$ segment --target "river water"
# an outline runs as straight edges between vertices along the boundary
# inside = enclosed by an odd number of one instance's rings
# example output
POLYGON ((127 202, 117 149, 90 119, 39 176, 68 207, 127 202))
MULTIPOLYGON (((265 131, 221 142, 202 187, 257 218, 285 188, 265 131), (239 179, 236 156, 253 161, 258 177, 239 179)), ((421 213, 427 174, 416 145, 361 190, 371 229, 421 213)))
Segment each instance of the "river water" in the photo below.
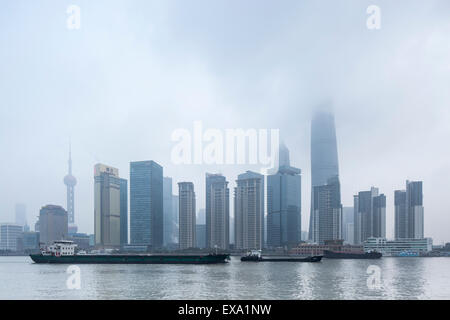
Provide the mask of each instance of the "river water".
POLYGON ((321 263, 270 262, 258 263, 241 263, 238 257, 233 257, 229 263, 214 265, 78 265, 80 289, 69 289, 66 282, 71 275, 67 273, 68 265, 56 265, 34 264, 29 257, 0 257, 0 299, 218 299, 222 300, 235 299, 450 299, 450 258, 404 258, 384 257, 378 260, 331 260, 323 259, 321 263))

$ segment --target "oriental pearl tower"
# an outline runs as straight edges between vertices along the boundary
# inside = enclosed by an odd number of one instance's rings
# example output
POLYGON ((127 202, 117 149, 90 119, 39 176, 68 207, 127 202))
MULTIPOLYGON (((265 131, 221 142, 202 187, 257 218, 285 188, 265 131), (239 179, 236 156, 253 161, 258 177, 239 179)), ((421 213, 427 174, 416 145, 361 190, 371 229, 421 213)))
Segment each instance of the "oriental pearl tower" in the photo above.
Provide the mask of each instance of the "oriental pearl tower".
POLYGON ((66 185, 67 189, 67 201, 68 223, 69 223, 68 230, 69 228, 68 233, 71 234, 77 233, 77 226, 75 225, 74 216, 74 188, 77 183, 77 182, 76 178, 72 175, 72 167, 71 150, 71 146, 69 146, 69 154, 68 167, 69 171, 68 173, 64 178, 64 184, 66 185))

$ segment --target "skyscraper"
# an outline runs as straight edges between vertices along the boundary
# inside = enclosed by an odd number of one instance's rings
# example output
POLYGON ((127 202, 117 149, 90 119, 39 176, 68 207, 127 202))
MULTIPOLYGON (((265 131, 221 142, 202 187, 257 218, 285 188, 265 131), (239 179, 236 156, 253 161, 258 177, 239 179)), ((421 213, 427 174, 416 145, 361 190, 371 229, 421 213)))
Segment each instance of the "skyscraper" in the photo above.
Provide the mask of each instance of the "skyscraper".
POLYGON ((40 209, 39 222, 40 242, 46 245, 51 245, 55 241, 67 239, 68 235, 68 214, 66 210, 60 206, 56 205, 46 205, 40 209))
POLYGON ((354 208, 352 207, 343 207, 343 219, 342 223, 343 227, 342 229, 343 233, 343 238, 346 243, 350 244, 354 244, 354 208))
POLYGON ((174 244, 178 244, 179 240, 179 196, 177 195, 172 195, 172 201, 173 221, 173 230, 172 236, 173 238, 172 243, 174 244))
POLYGON ((206 233, 207 247, 211 248, 228 249, 229 245, 229 192, 228 183, 225 177, 220 174, 211 174, 207 173, 206 176, 206 233))
POLYGON ((163 221, 164 229, 164 246, 172 244, 177 243, 178 234, 176 234, 177 227, 178 223, 178 217, 175 213, 173 204, 172 183, 172 178, 168 177, 163 177, 163 204, 164 218, 163 216, 164 222, 163 221))
POLYGON ((131 244, 142 245, 149 245, 155 248, 161 248, 163 245, 163 238, 164 234, 163 225, 163 167, 153 161, 130 162, 130 236, 131 244))
POLYGON ((120 184, 120 245, 124 245, 128 244, 128 181, 125 179, 119 178, 120 184))
POLYGON ((264 176, 254 172, 248 171, 245 173, 239 175, 237 181, 236 179, 237 186, 234 191, 234 206, 235 240, 235 248, 240 249, 262 249, 264 244, 264 176))
POLYGON ((360 244, 367 240, 369 237, 386 238, 386 198, 384 194, 379 194, 378 188, 372 187, 370 191, 362 191, 354 196, 355 205, 354 210, 354 239, 356 244, 360 244))
POLYGON ((408 223, 408 219, 406 201, 406 190, 396 190, 394 193, 395 217, 395 239, 404 239, 409 238, 408 223))
POLYGON ((122 181, 119 177, 119 171, 115 168, 101 164, 96 164, 94 168, 94 223, 95 245, 102 248, 109 248, 121 246, 121 196, 123 196, 123 191, 122 181))
POLYGON ((309 236, 312 240, 314 235, 312 226, 313 216, 313 207, 314 187, 319 186, 326 185, 329 179, 333 177, 339 176, 337 147, 337 143, 334 116, 331 112, 323 111, 318 111, 313 116, 311 126, 311 180, 312 184, 311 189, 311 207, 309 229, 309 236))
POLYGON ((296 246, 301 240, 301 170, 290 166, 289 157, 289 151, 284 145, 280 145, 280 165, 277 173, 267 176, 267 247, 296 246))
POLYGON ((179 190, 179 248, 181 249, 192 248, 196 247, 196 201, 195 197, 194 186, 192 182, 178 182, 179 190))
POLYGON ((76 178, 72 175, 72 166, 71 151, 71 147, 69 147, 68 173, 64 178, 64 184, 66 185, 67 189, 67 208, 69 227, 69 233, 72 234, 77 232, 77 228, 75 224, 74 203, 74 189, 77 183, 77 182, 76 178))
POLYGON ((406 191, 395 191, 395 237, 398 239, 404 238, 415 239, 422 239, 424 236, 424 213, 423 200, 422 181, 406 181, 406 191))
POLYGON ((340 184, 338 176, 336 176, 328 179, 327 184, 313 187, 313 205, 312 228, 312 239, 315 243, 322 244, 330 240, 342 240, 342 207, 340 193, 340 184))

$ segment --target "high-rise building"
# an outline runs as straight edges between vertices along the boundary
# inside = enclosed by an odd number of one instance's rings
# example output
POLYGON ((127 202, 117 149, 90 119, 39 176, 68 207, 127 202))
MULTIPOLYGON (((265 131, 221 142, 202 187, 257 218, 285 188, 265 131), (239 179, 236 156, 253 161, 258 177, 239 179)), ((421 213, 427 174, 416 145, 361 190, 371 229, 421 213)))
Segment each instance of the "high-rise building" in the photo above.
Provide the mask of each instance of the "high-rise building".
POLYGON ((27 218, 26 209, 26 205, 22 203, 17 203, 15 206, 15 224, 25 227, 27 224, 27 218))
POLYGON ((406 191, 395 191, 395 235, 396 239, 408 238, 409 239, 420 239, 424 238, 424 213, 423 200, 422 181, 406 181, 406 191))
POLYGON ((313 207, 314 187, 326 185, 329 179, 334 177, 339 176, 338 162, 337 145, 336 133, 334 117, 333 113, 324 111, 318 111, 313 116, 311 124, 311 198, 311 205, 309 229, 309 234, 310 240, 313 238, 314 234, 312 226, 313 218, 313 207))
POLYGON ((228 249, 229 245, 229 222, 230 218, 229 213, 229 192, 228 183, 225 177, 220 174, 211 174, 207 173, 206 176, 206 233, 207 247, 211 248, 228 249))
POLYGON ((336 240, 342 240, 342 207, 340 193, 340 184, 338 176, 329 178, 326 185, 316 186, 313 189, 313 205, 312 228, 313 235, 312 236, 312 241, 319 244, 325 244, 325 241, 336 240))
POLYGON ((373 237, 382 238, 386 237, 386 198, 384 194, 379 194, 378 188, 372 187, 370 191, 362 191, 354 196, 355 205, 354 210, 354 238, 355 244, 360 244, 369 238, 373 237))
POLYGON ((47 245, 52 245, 54 241, 63 240, 68 238, 68 216, 67 212, 63 207, 56 205, 46 205, 40 209, 39 221, 40 243, 47 245))
POLYGON ((147 245, 155 248, 159 248, 163 247, 164 230, 163 227, 163 167, 153 161, 130 162, 130 236, 131 244, 138 245, 147 245))
POLYGON ((179 190, 179 248, 181 249, 192 248, 196 247, 196 201, 195 197, 194 186, 192 182, 178 182, 179 190))
POLYGON ((196 227, 196 247, 202 249, 206 248, 206 225, 204 224, 197 224, 196 227))
POLYGON ((77 232, 77 228, 75 224, 75 220, 74 199, 74 189, 77 183, 77 179, 72 175, 72 166, 71 151, 71 147, 69 147, 68 173, 64 178, 64 183, 67 188, 67 208, 69 228, 69 233, 72 234, 77 232))
POLYGON ((120 184, 120 245, 124 245, 128 244, 128 181, 125 179, 120 178, 119 180, 120 184))
POLYGON ((350 244, 354 244, 354 214, 354 208, 352 207, 343 207, 343 218, 342 222, 343 228, 343 238, 345 243, 350 244))
POLYGON ((235 227, 234 231, 235 237, 235 249, 262 249, 264 244, 264 176, 254 172, 248 171, 239 175, 236 181, 237 185, 234 191, 234 219, 235 227))
POLYGON ((163 201, 164 221, 163 226, 164 224, 164 246, 165 246, 177 243, 178 234, 175 234, 177 229, 178 221, 178 216, 174 213, 176 213, 173 207, 172 179, 173 178, 167 177, 163 177, 163 201))
POLYGON ((179 197, 178 195, 174 195, 173 194, 172 199, 173 223, 174 223, 173 228, 173 232, 172 236, 173 238, 172 243, 174 244, 178 244, 179 240, 179 197))
POLYGON ((2 223, 0 226, 0 250, 5 251, 10 251, 14 252, 19 250, 18 246, 19 240, 21 240, 23 229, 22 225, 7 223, 2 223))
POLYGON ((277 174, 267 175, 267 247, 274 247, 286 246, 290 247, 295 246, 301 241, 301 170, 290 166, 289 159, 289 151, 283 144, 280 148, 280 164, 277 174))
POLYGON ((409 238, 408 221, 407 209, 406 202, 406 191, 402 190, 396 190, 394 193, 395 217, 395 239, 404 239, 409 238))
POLYGON ((119 177, 119 171, 115 168, 101 164, 96 164, 94 168, 94 222, 95 244, 98 247, 104 248, 119 247, 121 243, 121 232, 120 228, 121 224, 121 187, 123 182, 119 177))
POLYGON ((378 237, 385 238, 386 236, 386 198, 384 194, 380 194, 379 196, 374 197, 373 202, 373 220, 372 225, 373 223, 372 231, 374 236, 372 237, 378 237))

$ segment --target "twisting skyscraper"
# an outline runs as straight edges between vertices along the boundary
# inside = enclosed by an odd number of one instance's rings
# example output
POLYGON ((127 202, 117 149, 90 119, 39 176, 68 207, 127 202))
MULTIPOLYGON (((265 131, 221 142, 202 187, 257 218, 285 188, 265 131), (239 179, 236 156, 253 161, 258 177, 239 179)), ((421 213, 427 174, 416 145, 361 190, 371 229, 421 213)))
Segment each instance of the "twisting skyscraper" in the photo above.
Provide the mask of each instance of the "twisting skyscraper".
POLYGON ((74 188, 77 183, 77 182, 76 178, 72 175, 72 166, 71 151, 71 147, 69 147, 68 173, 64 178, 64 183, 67 187, 67 208, 69 228, 69 232, 70 234, 75 233, 77 232, 77 228, 75 224, 74 217, 74 188))
MULTIPOLYGON (((329 179, 332 178, 334 179, 339 176, 336 134, 334 116, 331 112, 325 111, 318 111, 313 115, 311 126, 311 180, 312 184, 311 191, 311 207, 309 227, 309 238, 310 240, 314 239, 313 233, 316 229, 312 227, 314 210, 314 187, 327 185, 329 179)), ((340 197, 336 199, 340 204, 340 197)))

